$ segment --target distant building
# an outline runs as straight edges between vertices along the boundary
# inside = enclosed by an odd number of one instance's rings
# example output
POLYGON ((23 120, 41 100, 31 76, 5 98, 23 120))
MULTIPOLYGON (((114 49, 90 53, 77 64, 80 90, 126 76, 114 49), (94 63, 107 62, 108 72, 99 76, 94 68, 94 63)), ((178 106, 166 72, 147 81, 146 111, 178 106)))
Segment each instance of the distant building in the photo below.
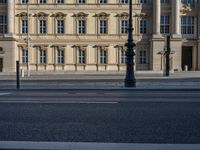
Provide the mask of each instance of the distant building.
MULTIPOLYGON (((0 72, 15 72, 15 61, 19 60, 22 68, 27 69, 27 63, 29 58, 31 71, 122 71, 126 69, 125 64, 125 53, 126 49, 124 45, 127 39, 128 13, 128 0, 30 0, 29 9, 29 28, 27 18, 27 0, 0 0, 0 72), (27 50, 27 44, 26 44, 28 28, 30 32, 30 42, 29 53, 27 50)), ((187 66, 189 70, 200 70, 200 2, 197 0, 133 0, 133 11, 134 39, 137 44, 136 51, 136 70, 148 70, 159 71, 163 70, 164 65, 163 52, 165 45, 165 37, 168 33, 172 35, 171 44, 171 69, 181 71, 187 66)))

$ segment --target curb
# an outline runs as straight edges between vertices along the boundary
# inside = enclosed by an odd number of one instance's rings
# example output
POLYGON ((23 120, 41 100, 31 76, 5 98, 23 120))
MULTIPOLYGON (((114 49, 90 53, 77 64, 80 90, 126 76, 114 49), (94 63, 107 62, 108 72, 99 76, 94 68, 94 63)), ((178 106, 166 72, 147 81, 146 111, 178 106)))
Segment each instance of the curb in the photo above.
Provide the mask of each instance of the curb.
POLYGON ((170 92, 177 91, 175 92, 179 91, 183 91, 187 92, 194 91, 194 92, 196 91, 200 91, 200 88, 169 88, 163 89, 153 88, 149 89, 135 88, 137 89, 133 88, 69 88, 63 89, 65 88, 55 89, 49 89, 45 88, 47 89, 37 88, 30 88, 28 89, 0 89, 0 91, 9 91, 22 92, 31 91, 35 92, 34 91, 40 92, 51 91, 49 92, 70 91, 98 91, 98 90, 103 92, 104 91, 127 91, 138 92, 143 91, 141 92, 156 91, 161 92, 168 91, 170 92))

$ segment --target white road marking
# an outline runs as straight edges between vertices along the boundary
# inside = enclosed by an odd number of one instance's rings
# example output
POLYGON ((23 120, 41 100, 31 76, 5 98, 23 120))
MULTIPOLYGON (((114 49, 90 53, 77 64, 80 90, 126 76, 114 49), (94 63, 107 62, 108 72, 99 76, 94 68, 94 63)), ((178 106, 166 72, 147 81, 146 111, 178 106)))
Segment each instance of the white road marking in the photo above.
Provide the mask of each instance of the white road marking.
POLYGON ((200 144, 137 144, 113 143, 82 143, 62 142, 28 142, 10 141, 0 141, 0 149, 29 149, 36 150, 40 149, 45 150, 70 150, 130 150, 134 149, 139 150, 196 150, 200 149, 200 144))
POLYGON ((11 93, 0 93, 0 96, 9 95, 11 93))
POLYGON ((91 102, 75 101, 63 101, 65 100, 61 101, 55 100, 55 101, 39 100, 0 100, 0 103, 38 103, 43 104, 41 103, 46 103, 55 104, 53 103, 59 104, 57 103, 64 104, 117 104, 120 102, 91 102))

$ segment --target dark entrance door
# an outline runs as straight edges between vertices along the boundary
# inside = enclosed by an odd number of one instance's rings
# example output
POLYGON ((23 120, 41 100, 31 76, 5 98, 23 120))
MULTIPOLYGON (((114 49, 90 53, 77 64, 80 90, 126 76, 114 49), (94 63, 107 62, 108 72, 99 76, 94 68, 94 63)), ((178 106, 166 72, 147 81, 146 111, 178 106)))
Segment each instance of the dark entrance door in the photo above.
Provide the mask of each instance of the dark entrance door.
POLYGON ((3 60, 4 59, 0 58, 0 72, 4 71, 3 70, 3 60))
POLYGON ((188 70, 192 70, 192 51, 193 47, 191 46, 186 46, 182 47, 182 70, 186 70, 185 69, 186 64, 188 66, 188 70))

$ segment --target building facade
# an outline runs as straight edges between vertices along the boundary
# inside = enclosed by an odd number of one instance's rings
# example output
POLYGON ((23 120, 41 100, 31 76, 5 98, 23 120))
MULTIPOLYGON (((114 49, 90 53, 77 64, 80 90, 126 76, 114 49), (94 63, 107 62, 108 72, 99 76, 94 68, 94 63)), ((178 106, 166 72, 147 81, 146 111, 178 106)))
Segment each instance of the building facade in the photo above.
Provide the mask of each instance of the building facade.
MULTIPOLYGON (((0 0, 0 72, 14 72, 16 68, 15 65, 16 60, 20 60, 21 68, 26 70, 28 65, 31 71, 122 71, 126 69, 125 64, 125 55, 126 47, 124 46, 127 39, 128 16, 128 0, 29 0, 29 5, 26 0, 0 0)), ((182 71, 187 66, 188 70, 200 70, 200 4, 199 0, 133 0, 133 22, 134 30, 133 37, 136 43, 135 54, 135 70, 142 70, 162 71, 165 65, 164 52, 166 35, 171 34, 171 54, 170 58, 171 70, 182 71)))

